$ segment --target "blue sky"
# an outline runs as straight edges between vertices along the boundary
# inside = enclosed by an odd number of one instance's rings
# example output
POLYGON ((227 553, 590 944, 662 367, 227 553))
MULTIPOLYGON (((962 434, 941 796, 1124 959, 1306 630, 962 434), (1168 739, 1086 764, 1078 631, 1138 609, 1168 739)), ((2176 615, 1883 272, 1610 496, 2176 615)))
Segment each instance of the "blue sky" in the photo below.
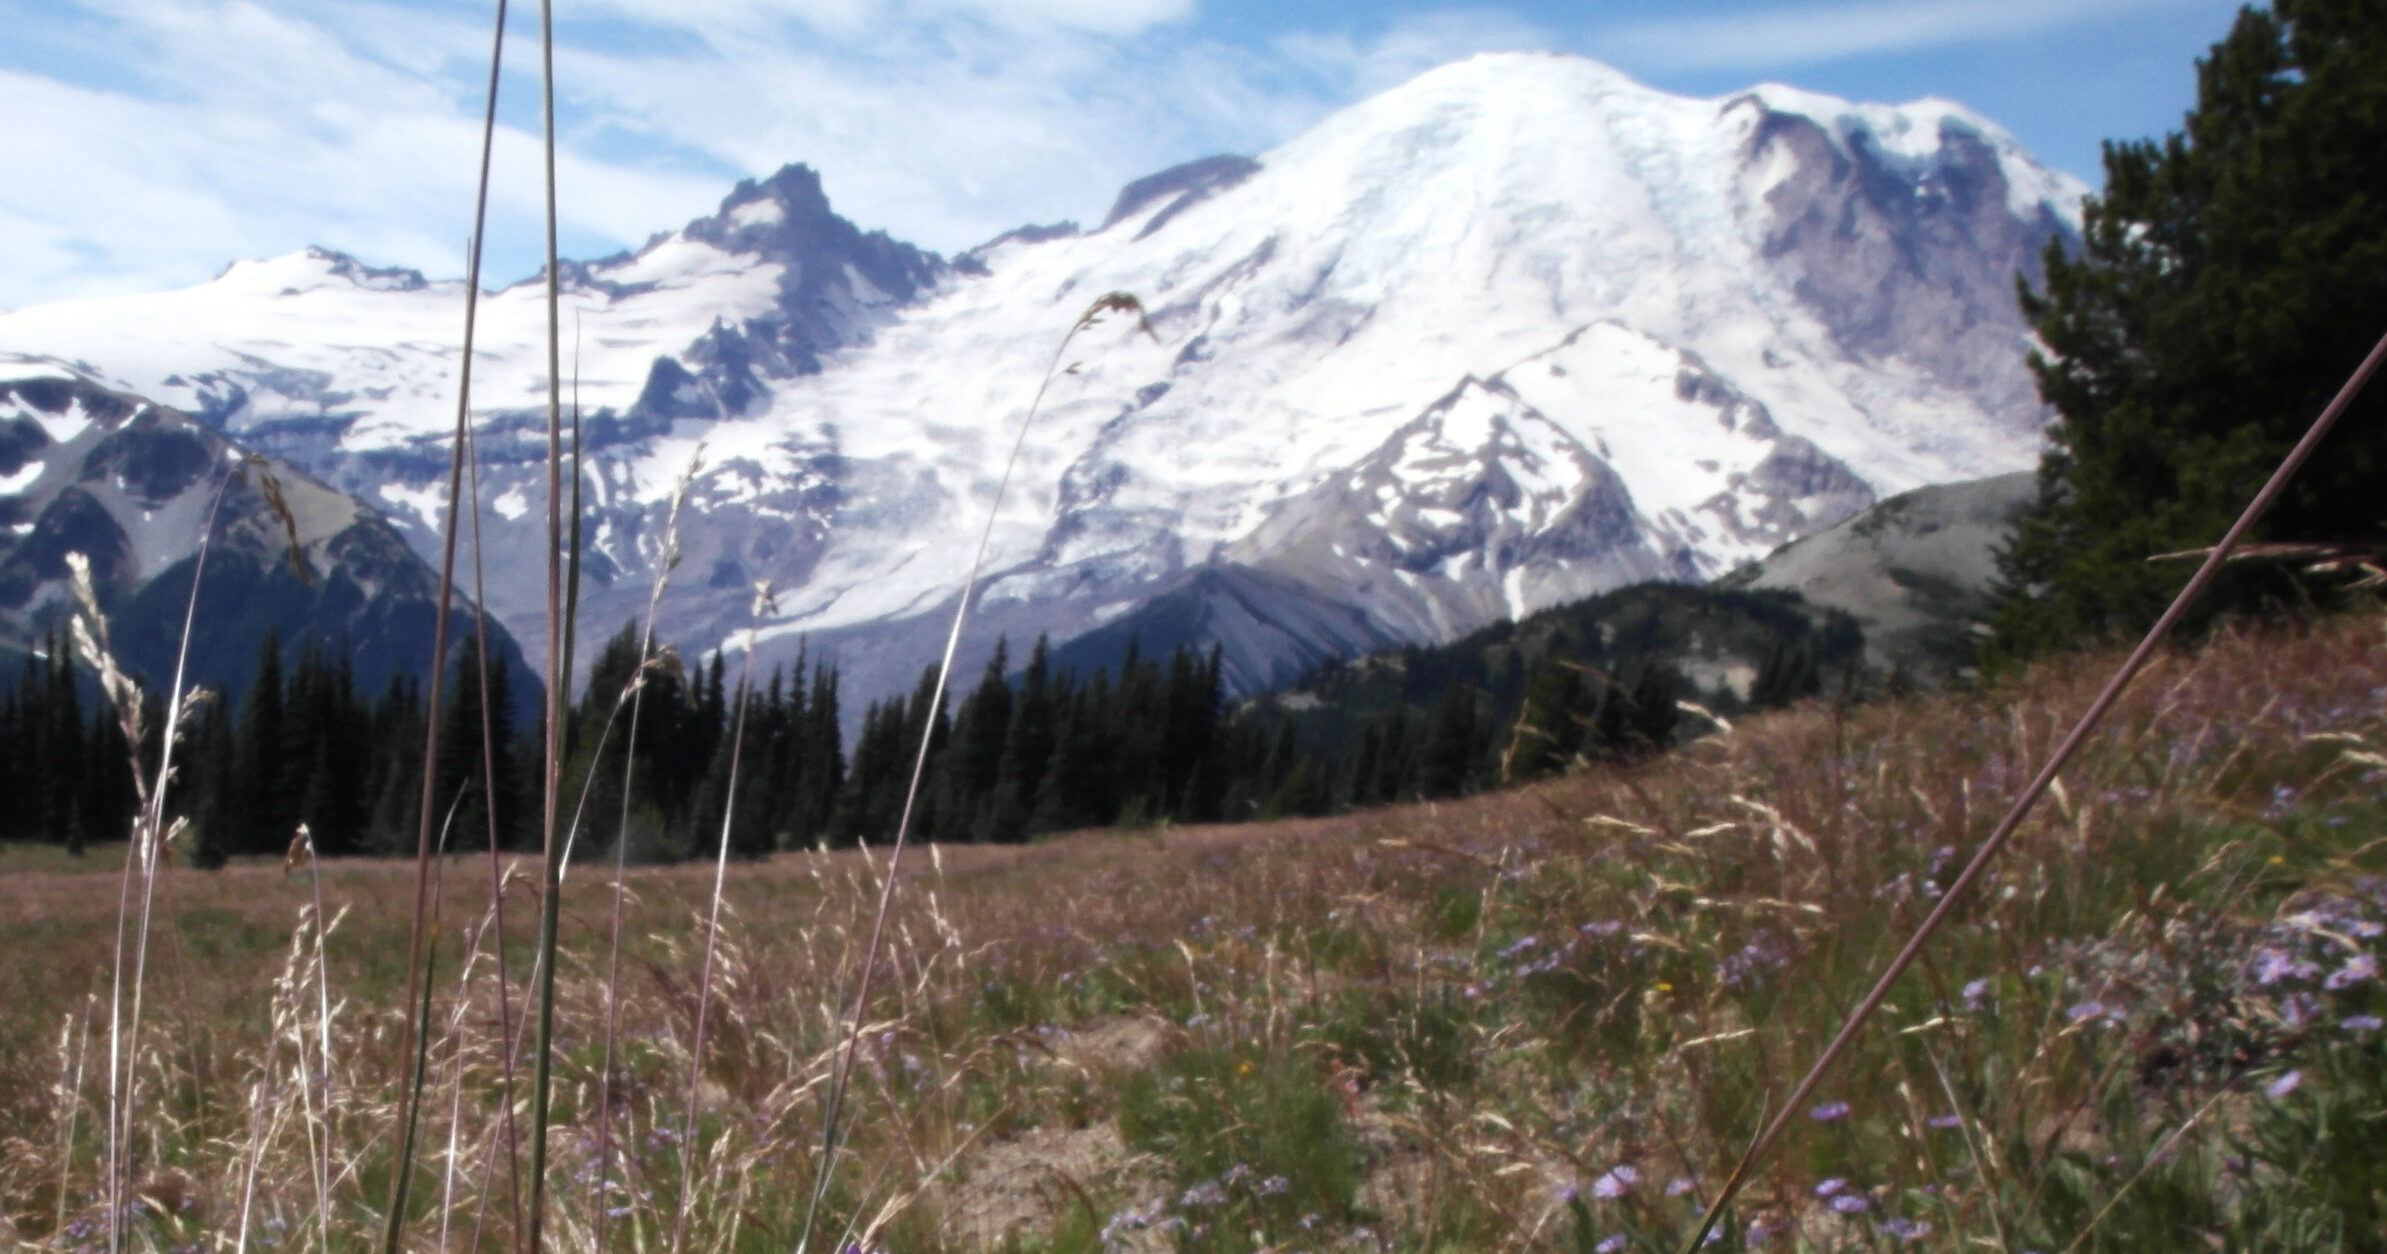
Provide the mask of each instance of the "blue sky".
MULTIPOLYGON (((801 160, 820 168, 835 207, 861 225, 950 253, 1023 222, 1098 219, 1121 182, 1175 162, 1219 151, 1262 152, 1342 106, 1473 51, 1539 49, 1594 56, 1662 89, 1705 97, 1772 80, 1861 100, 1955 99, 2007 128, 2044 161, 2097 185, 2099 141, 2173 129, 2193 98, 2193 60, 2224 33, 2237 6, 2222 0, 1715 0, 1483 3, 1213 0, 558 0, 565 253, 605 254, 711 210, 733 180, 801 160)), ((231 261, 321 244, 440 276, 461 274, 493 4, 481 0, 0 0, 0 307, 199 283, 231 261)), ((514 0, 489 278, 518 279, 538 266, 536 0, 514 0)))

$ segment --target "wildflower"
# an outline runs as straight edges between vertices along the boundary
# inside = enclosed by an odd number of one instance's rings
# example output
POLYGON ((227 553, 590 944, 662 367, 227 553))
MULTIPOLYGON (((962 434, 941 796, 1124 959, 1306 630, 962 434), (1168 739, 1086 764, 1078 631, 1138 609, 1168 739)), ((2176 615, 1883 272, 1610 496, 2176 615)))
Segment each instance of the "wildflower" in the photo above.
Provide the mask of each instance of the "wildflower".
POLYGON ((1986 978, 1979 978, 1966 983, 1961 991, 1966 1011, 1978 1011, 1990 988, 1990 980, 1986 978))
POLYGON ((1597 1178, 1593 1185, 1594 1196, 1604 1199, 1613 1199, 1623 1196, 1639 1179, 1637 1170, 1629 1165, 1619 1164, 1597 1178))
POLYGON ((2272 1098, 2282 1098, 2292 1093, 2300 1086, 2302 1078, 2300 1070, 2291 1070, 2278 1077, 2265 1087, 2265 1091, 2272 1098))
POLYGON ((2315 965, 2277 947, 2266 947, 2256 952, 2253 974, 2258 985, 2267 987, 2286 979, 2309 978, 2318 971, 2315 965))
POLYGON ((2373 979, 2377 973, 2377 959, 2370 954, 2361 953, 2348 960, 2340 969, 2330 974, 2324 981, 2324 988, 2333 991, 2339 991, 2358 983, 2373 979))
POLYGON ((1835 1122, 1845 1119, 1850 1113, 1851 1108, 1847 1102, 1834 1101, 1817 1105, 1809 1111, 1810 1118, 1819 1122, 1835 1122))
POLYGON ((1284 1194, 1289 1189, 1289 1182, 1287 1178, 1280 1175, 1266 1177, 1261 1181, 1258 1187, 1258 1192, 1263 1196, 1274 1196, 1284 1194))
POLYGON ((1867 1212, 1871 1206, 1870 1199, 1859 1193, 1849 1192, 1832 1198, 1829 1205, 1835 1212, 1846 1215, 1855 1215, 1867 1212))
POLYGON ((1206 1181, 1188 1188, 1179 1200, 1179 1207, 1187 1208, 1224 1205, 1228 1198, 1223 1188, 1216 1181, 1206 1181))
POLYGON ((1925 1121, 1929 1127, 1937 1129, 1951 1129, 1963 1127, 1963 1121, 1962 1115, 1952 1114, 1944 1114, 1930 1117, 1925 1121))
POLYGON ((1848 1185, 1844 1178, 1832 1177, 1821 1182, 1814 1188, 1814 1195, 1819 1198, 1831 1198, 1847 1191, 1848 1185))
POLYGON ((2359 1032, 2370 1032, 2380 1029, 2383 1021, 2380 1016, 2365 1014, 2348 1016, 2341 1021, 2341 1026, 2347 1030, 2359 1032))
POLYGON ((1932 1225, 1927 1222, 1913 1220, 1900 1216, 1886 1219, 1882 1225, 1882 1230, 1896 1240, 1912 1242, 1928 1235, 1932 1230, 1932 1225))
POLYGON ((1595 1254, 1616 1254, 1627 1246, 1627 1238, 1624 1234, 1620 1233, 1607 1237, 1594 1246, 1595 1254))
POLYGON ((2066 1010, 2066 1017, 2074 1023, 2105 1017, 2108 1009, 2099 1001, 2090 1000, 2073 1005, 2066 1010))
POLYGON ((1665 1194, 1671 1197, 1682 1196, 1691 1192, 1696 1188, 1696 1183, 1691 1177, 1677 1177, 1668 1183, 1665 1189, 1665 1194))

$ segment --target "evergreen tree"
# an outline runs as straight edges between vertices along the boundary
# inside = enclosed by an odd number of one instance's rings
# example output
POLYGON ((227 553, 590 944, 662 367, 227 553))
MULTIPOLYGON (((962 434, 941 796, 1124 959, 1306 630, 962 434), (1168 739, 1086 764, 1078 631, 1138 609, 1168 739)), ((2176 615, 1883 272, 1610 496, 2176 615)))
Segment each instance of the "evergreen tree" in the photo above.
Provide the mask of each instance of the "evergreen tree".
POLYGON ((1562 660, 1551 657, 1538 666, 1525 689, 1507 765, 1509 780, 1529 780, 1563 770, 1576 753, 1582 738, 1581 707, 1585 704, 1582 678, 1576 669, 1562 660))
POLYGON ((488 691, 484 694, 481 684, 478 643, 474 634, 465 633, 448 683, 435 788, 440 823, 447 824, 451 807, 454 813, 450 844, 469 848, 486 846, 494 817, 496 839, 501 848, 516 847, 524 831, 508 679, 504 665, 494 662, 488 669, 488 691))
POLYGON ((236 770, 241 803, 237 818, 241 829, 231 843, 236 852, 274 852, 284 847, 296 829, 298 799, 289 788, 295 773, 289 769, 286 723, 286 698, 278 633, 269 629, 262 641, 256 675, 242 708, 236 770))
POLYGON ((1680 720, 1679 695, 1687 685, 1680 674, 1671 667, 1652 665, 1644 669, 1631 689, 1629 722, 1631 751, 1637 754, 1658 753, 1672 747, 1673 736, 1680 720))
POLYGON ((1454 682, 1445 687, 1435 709, 1428 740, 1418 766, 1416 789, 1427 798, 1457 796, 1470 786, 1479 745, 1477 726, 1477 692, 1472 685, 1454 682))
POLYGON ((1049 768, 1057 722, 1050 675, 1047 640, 1040 635, 1022 673, 997 770, 995 786, 980 831, 980 839, 1013 842, 1026 838, 1040 785, 1049 768))
POLYGON ((799 747, 799 772, 795 789, 796 841, 812 845, 832 835, 834 811, 847 774, 840 720, 839 672, 833 667, 815 663, 810 695, 806 702, 799 747))
POLYGON ((191 807, 195 837, 191 861, 202 869, 220 868, 238 848, 237 808, 239 803, 233 724, 228 703, 219 699, 208 702, 199 713, 187 747, 187 760, 182 768, 194 782, 191 807))
MULTIPOLYGON (((2109 632, 2135 634, 2153 620, 2194 563, 2147 558, 2211 545, 2380 334, 2387 298, 2387 52, 2387 10, 2376 0, 2275 0, 2268 11, 2249 7, 2198 67, 2197 102, 2181 134, 2105 147, 2106 191, 2087 202, 2081 255, 2048 251, 2044 292, 2022 294, 2047 355, 2032 359, 2044 397, 2061 415, 2040 471, 2041 494, 2004 559, 2005 589, 1990 657, 2020 657, 2109 632)), ((2383 518, 2376 486, 2387 463, 2387 388, 2374 383, 2271 512, 2258 537, 2269 541, 2379 543, 2383 518)), ((2302 599, 2291 567, 2242 564, 2228 571, 2200 613, 2302 599)))
POLYGON ((1008 665, 1007 642, 999 640, 974 692, 963 703, 954 720, 952 749, 940 766, 940 802, 936 828, 942 840, 985 840, 990 831, 989 819, 1012 717, 1012 695, 1006 676, 1008 665))
POLYGON ((1777 641, 1770 649, 1751 686, 1747 700, 1752 709, 1779 708, 1819 694, 1821 690, 1821 672, 1813 641, 1805 638, 1793 646, 1777 641))

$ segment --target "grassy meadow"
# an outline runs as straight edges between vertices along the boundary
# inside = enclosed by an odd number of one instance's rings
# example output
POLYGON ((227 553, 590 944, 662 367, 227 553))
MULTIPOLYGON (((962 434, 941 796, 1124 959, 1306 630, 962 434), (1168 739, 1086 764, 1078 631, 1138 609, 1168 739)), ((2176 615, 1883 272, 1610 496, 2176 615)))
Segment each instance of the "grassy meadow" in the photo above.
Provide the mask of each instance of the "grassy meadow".
MULTIPOLYGON (((948 846, 906 855, 850 1100, 851 1129, 809 1248, 846 1251, 1672 1250, 1746 1144, 2119 658, 2086 653, 1979 692, 1761 715, 1663 758, 1456 801, 1291 823, 1083 834, 1030 846, 948 846)), ((2387 1250, 2387 1001, 2377 973, 2387 902, 2387 620, 2369 611, 2302 628, 2235 632, 2154 663, 1890 1001, 1736 1204, 1713 1248, 1800 1250, 2387 1250)), ((711 866, 632 870, 617 996, 608 1007, 609 865, 576 862, 564 883, 548 1244, 566 1250, 792 1251, 821 1158, 822 1102, 883 862, 849 851, 731 863, 701 1066, 690 1074, 711 866), (609 1098, 599 1098, 606 1014, 619 1014, 609 1098)), ((169 1251, 380 1249, 401 1089, 411 864, 343 860, 291 872, 278 861, 162 874, 134 1072, 127 1248, 169 1251), (319 895, 331 924, 319 965, 313 912, 319 895)), ((0 1247, 104 1251, 109 987, 124 851, 14 846, 0 864, 0 1247)), ((475 855, 442 862, 430 1049, 407 1249, 513 1250, 526 1199, 527 1045, 508 1068, 533 952, 538 868, 475 855)))

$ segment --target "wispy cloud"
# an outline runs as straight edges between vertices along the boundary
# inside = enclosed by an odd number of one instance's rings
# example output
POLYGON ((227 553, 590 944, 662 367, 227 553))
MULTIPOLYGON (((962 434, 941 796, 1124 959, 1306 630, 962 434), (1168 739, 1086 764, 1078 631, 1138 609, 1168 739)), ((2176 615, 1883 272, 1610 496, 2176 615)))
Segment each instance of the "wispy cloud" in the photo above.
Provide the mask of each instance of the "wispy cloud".
POLYGON ((2028 35, 2091 21, 2185 6, 2182 0, 1862 0, 1856 3, 1811 4, 1757 10, 1730 17, 1697 17, 1630 24, 1594 31, 1589 40, 1593 53, 1647 66, 1683 69, 1764 69, 1802 65, 1864 55, 1918 51, 1977 41, 2028 35))
MULTIPOLYGON (((1220 151, 1255 152, 1290 137, 1334 108, 1471 50, 1532 45, 1543 33, 1497 14, 1432 14, 1393 22, 1372 38, 1298 36, 1230 47, 1175 26, 1196 13, 1195 0, 582 0, 559 25, 566 251, 581 256, 629 245, 712 209, 732 179, 802 160, 820 169, 837 208, 864 226, 949 252, 1029 221, 1099 216, 1120 184, 1171 162, 1220 151)), ((475 163, 490 8, 477 0, 0 0, 0 27, 20 13, 41 37, 0 51, 0 168, 0 306, 200 282, 230 261, 317 243, 444 276, 459 272, 475 163)), ((518 5, 491 227, 492 278, 519 278, 537 267, 536 84, 526 5, 518 5)))

